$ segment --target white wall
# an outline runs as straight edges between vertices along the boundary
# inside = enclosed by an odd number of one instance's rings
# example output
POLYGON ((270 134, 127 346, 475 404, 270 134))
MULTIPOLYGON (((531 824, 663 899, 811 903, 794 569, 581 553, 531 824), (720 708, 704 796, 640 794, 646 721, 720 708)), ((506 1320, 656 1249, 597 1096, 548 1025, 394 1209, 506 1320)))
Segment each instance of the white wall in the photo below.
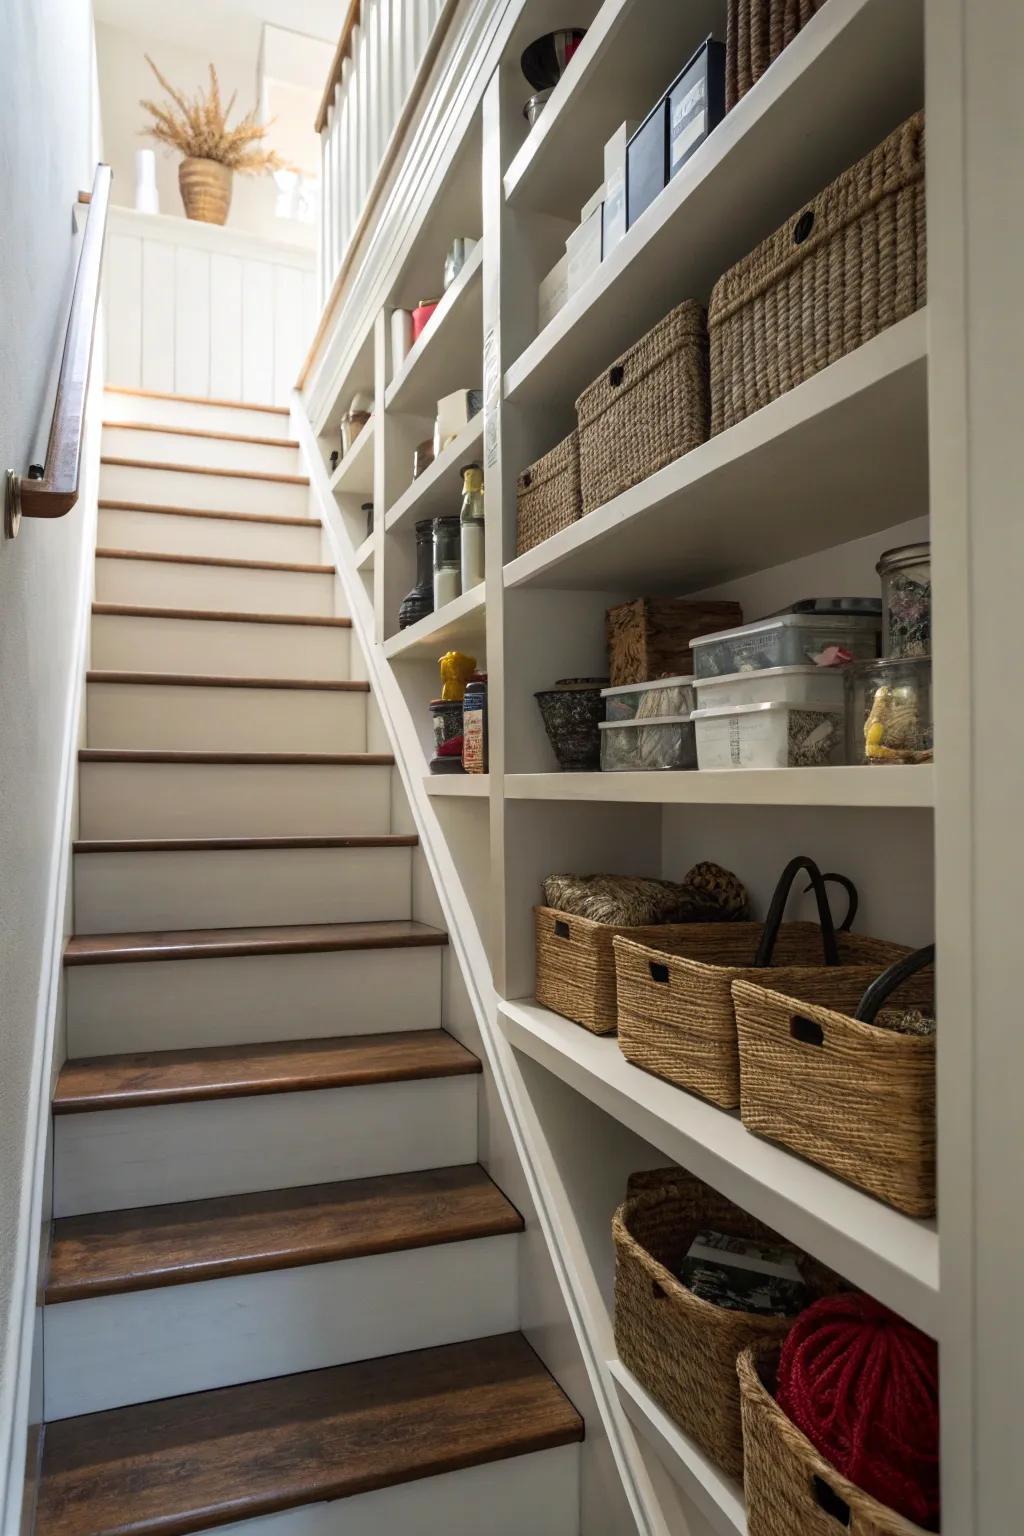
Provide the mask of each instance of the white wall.
MULTIPOLYGON (((216 54, 146 37, 100 22, 96 30, 104 147, 114 173, 112 197, 115 204, 134 207, 134 158, 137 148, 155 148, 161 213, 184 216, 177 182, 179 157, 170 149, 140 135, 149 118, 139 104, 141 99, 161 100, 165 94, 144 59, 147 51, 172 85, 190 95, 207 84, 209 62, 215 64, 225 102, 234 90, 239 94, 231 122, 257 103, 257 46, 247 46, 232 56, 218 49, 216 54)), ((313 249, 316 238, 315 226, 274 217, 275 191, 272 177, 235 176, 227 228, 313 249)))
MULTIPOLYGON (((27 519, 16 542, 0 541, 0 1523, 5 1531, 5 1492, 13 1449, 15 1486, 20 1480, 25 1405, 13 1403, 17 1364, 32 1323, 31 1295, 25 1310, 23 1289, 37 1222, 28 1205, 35 1133, 33 1112, 46 1104, 42 1032, 47 984, 46 945, 55 921, 48 902, 64 734, 86 546, 85 508, 51 523, 27 519)), ((56 344, 62 333, 72 258, 72 211, 79 188, 90 186, 96 157, 92 26, 89 0, 0 0, 0 185, 3 191, 3 219, 0 223, 0 471, 12 466, 23 472, 46 451, 36 438, 49 413, 47 383, 56 344)))

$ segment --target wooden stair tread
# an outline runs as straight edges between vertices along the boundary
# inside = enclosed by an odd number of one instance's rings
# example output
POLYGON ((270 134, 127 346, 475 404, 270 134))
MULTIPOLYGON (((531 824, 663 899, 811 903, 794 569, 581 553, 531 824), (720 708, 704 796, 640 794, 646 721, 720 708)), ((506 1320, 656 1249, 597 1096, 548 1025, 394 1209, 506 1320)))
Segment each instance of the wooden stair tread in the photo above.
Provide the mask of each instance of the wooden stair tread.
POLYGON ((145 605, 94 602, 91 609, 94 615, 126 617, 149 617, 166 619, 289 625, 351 629, 352 618, 295 614, 285 614, 237 611, 173 608, 145 605))
POLYGON ((224 568, 284 571, 308 574, 335 574, 335 567, 329 564, 271 561, 207 555, 193 555, 176 552, 167 552, 97 547, 95 554, 97 559, 112 559, 195 565, 214 566, 224 568))
POLYGON ((524 1220, 478 1164, 278 1190, 62 1218, 54 1224, 45 1300, 48 1304, 406 1250, 523 1231, 524 1220))
POLYGON ((290 416, 290 407, 264 403, 255 403, 220 397, 211 397, 134 387, 104 384, 104 393, 126 395, 134 397, 170 400, 183 403, 261 412, 267 414, 290 416))
POLYGON ((87 683, 154 685, 181 687, 231 688, 369 693, 370 685, 366 681, 269 677, 255 677, 239 675, 192 674, 165 672, 143 672, 97 669, 89 669, 86 674, 87 683))
POLYGON ((580 1417, 520 1334, 508 1334, 62 1420, 46 1427, 36 1531, 39 1536, 181 1536, 215 1526, 577 1442, 584 1436, 580 1417))
POLYGON ((443 946, 449 941, 446 932, 416 921, 403 919, 333 924, 307 924, 149 932, 133 932, 72 936, 66 945, 64 960, 66 966, 264 955, 443 946))
POLYGON ((303 849, 390 848, 416 847, 419 837, 415 834, 358 834, 352 835, 214 837, 127 839, 79 839, 74 842, 73 850, 76 855, 99 853, 198 852, 303 849))
POLYGON ((266 446, 297 450, 300 446, 298 440, 285 438, 238 433, 170 424, 105 419, 102 423, 103 429, 161 433, 174 436, 182 436, 233 442, 256 446, 266 446))
POLYGON ((319 528, 323 525, 318 518, 213 509, 199 509, 175 505, 153 504, 129 500, 100 499, 98 505, 100 510, 134 511, 149 514, 266 524, 281 525, 302 528, 319 528))
POLYGON ((151 471, 207 475, 220 478, 237 478, 293 485, 308 486, 310 481, 306 476, 277 472, 206 466, 199 466, 160 461, 151 461, 121 456, 102 455, 100 461, 101 465, 120 467, 151 471))
POLYGON ((256 765, 328 766, 333 765, 360 766, 390 766, 394 764, 394 755, 383 753, 315 753, 198 751, 159 749, 81 748, 78 755, 80 762, 101 762, 256 765))
POLYGON ((320 1039, 132 1053, 69 1060, 60 1071, 53 1099, 54 1114, 66 1114, 408 1081, 475 1074, 481 1071, 480 1061, 445 1031, 436 1029, 320 1039))

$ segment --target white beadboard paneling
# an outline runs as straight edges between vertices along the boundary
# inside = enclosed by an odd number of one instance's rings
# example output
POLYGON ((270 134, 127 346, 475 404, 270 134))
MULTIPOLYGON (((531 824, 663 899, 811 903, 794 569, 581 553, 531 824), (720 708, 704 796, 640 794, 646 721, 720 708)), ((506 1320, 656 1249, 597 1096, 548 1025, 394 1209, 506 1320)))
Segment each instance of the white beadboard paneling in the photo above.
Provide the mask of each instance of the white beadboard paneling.
POLYGON ((363 1257, 62 1303, 47 1308, 46 1409, 48 1421, 120 1406, 509 1332, 518 1326, 515 1235, 505 1235, 363 1257))
POLYGON ((142 359, 141 382, 143 388, 164 391, 175 391, 174 366, 176 288, 175 247, 157 242, 145 241, 142 253, 142 359))
POLYGON ((238 257, 214 253, 211 257, 211 277, 210 393, 213 397, 233 400, 242 399, 242 262, 238 257))
POLYGON ((274 289, 273 316, 274 320, 275 394, 274 403, 283 404, 287 402, 298 373, 310 337, 304 333, 302 321, 302 298, 303 274, 295 269, 276 267, 271 270, 274 289))
POLYGON ((275 397, 274 374, 273 268, 266 262, 246 259, 242 265, 242 400, 273 403, 275 397))
POLYGON ((108 239, 105 260, 104 302, 106 321, 107 355, 107 377, 110 382, 128 388, 141 387, 142 347, 142 241, 137 237, 111 232, 108 239))
POLYGON ((210 395, 210 339, 211 317, 210 259, 208 252, 181 245, 175 251, 176 263, 174 385, 176 393, 210 395))

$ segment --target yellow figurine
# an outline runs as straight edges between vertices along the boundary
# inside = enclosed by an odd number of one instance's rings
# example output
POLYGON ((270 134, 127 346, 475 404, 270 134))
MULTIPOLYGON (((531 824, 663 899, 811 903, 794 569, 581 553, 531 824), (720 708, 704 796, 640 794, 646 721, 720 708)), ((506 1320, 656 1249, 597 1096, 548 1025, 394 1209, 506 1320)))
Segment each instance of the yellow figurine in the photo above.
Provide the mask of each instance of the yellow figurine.
POLYGON ((476 659, 458 651, 449 651, 438 660, 442 682, 441 699, 447 702, 461 702, 464 698, 466 684, 476 669, 476 659))

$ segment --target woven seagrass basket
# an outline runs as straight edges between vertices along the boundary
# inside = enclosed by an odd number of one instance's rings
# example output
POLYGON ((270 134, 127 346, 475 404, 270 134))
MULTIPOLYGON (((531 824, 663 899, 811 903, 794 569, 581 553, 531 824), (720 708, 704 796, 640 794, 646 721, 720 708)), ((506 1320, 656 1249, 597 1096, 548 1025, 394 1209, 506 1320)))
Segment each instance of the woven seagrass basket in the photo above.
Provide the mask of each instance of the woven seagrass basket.
MULTIPOLYGON (((719 1467, 734 1477, 742 1476, 743 1460, 737 1356, 755 1340, 782 1341, 793 1320, 725 1309, 696 1297, 676 1276, 693 1238, 705 1228, 767 1244, 786 1244, 784 1239, 681 1168, 631 1178, 626 1200, 616 1211, 612 1226, 616 1257, 614 1333, 619 1358, 658 1403, 719 1467)), ((840 1287, 836 1276, 812 1259, 802 1258, 800 1266, 813 1300, 840 1287)))
POLYGON ((582 513, 580 490, 580 468, 578 435, 576 430, 519 475, 517 483, 517 554, 522 554, 578 520, 582 513))
POLYGON ((179 187, 187 219, 222 225, 226 223, 231 202, 233 174, 231 169, 219 162, 201 157, 187 157, 179 163, 179 187))
POLYGON ((738 1357, 737 1370, 742 1410, 744 1469, 748 1536, 836 1536, 844 1529, 854 1536, 927 1536, 923 1529, 856 1487, 823 1458, 779 1406, 774 1397, 780 1343, 766 1340, 751 1345, 738 1357))
POLYGON ((783 226, 719 279, 712 292, 709 314, 711 366, 711 432, 717 434, 790 390, 926 303, 926 259, 924 113, 908 119, 873 151, 842 174, 783 226))
MULTIPOLYGON (((820 969, 802 975, 792 972, 766 986, 747 976, 731 984, 739 1046, 741 1118, 749 1130, 779 1143, 911 1216, 928 1217, 935 1212, 935 1037, 908 1035, 852 1016, 878 973, 867 968, 820 969)), ((934 978, 930 968, 910 977, 894 991, 888 1006, 933 1008, 934 978)))
POLYGON ((584 515, 607 502, 707 440, 709 426, 708 345, 705 311, 696 300, 682 302, 597 378, 577 400, 582 506, 584 515))
POLYGON ((726 53, 726 111, 730 110, 824 4, 826 0, 727 0, 726 53))

